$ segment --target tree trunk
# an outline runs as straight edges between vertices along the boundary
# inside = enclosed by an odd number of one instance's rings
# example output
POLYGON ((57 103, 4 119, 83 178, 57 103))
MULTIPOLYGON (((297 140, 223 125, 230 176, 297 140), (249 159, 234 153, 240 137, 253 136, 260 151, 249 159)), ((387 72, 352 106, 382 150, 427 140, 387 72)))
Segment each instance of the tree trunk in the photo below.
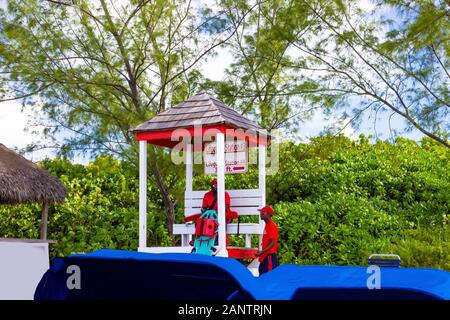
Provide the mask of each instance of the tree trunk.
POLYGON ((167 218, 166 222, 167 230, 168 230, 170 235, 173 236, 173 225, 175 222, 175 209, 174 202, 169 199, 168 203, 164 206, 166 206, 166 212, 167 218))
POLYGON ((166 211, 166 226, 169 233, 172 239, 172 244, 175 245, 175 239, 173 235, 173 225, 175 222, 175 206, 176 202, 170 199, 170 195, 166 188, 164 184, 160 187, 161 193, 162 191, 163 200, 166 211))
POLYGON ((166 226, 168 231, 171 236, 173 236, 173 225, 175 221, 175 203, 177 202, 171 200, 169 192, 164 182, 163 178, 156 164, 157 163, 151 163, 150 166, 154 175, 156 179, 157 184, 162 196, 164 205, 166 209, 166 226))

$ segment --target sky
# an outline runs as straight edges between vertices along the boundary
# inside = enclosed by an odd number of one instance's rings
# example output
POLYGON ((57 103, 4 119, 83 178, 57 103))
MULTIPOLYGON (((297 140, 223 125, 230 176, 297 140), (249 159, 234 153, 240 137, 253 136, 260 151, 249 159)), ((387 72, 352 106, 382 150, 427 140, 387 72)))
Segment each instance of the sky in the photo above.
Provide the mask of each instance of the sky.
MULTIPOLYGON (((27 130, 29 121, 32 120, 33 114, 31 109, 22 110, 21 101, 9 101, 7 102, 0 102, 0 142, 10 148, 24 148, 27 144, 38 141, 39 136, 27 130)), ((366 135, 375 135, 380 139, 388 139, 390 135, 388 115, 381 115, 378 120, 374 124, 373 114, 366 113, 358 130, 349 125, 342 131, 346 136, 354 138, 362 133, 366 135)), ((337 115, 333 116, 329 120, 322 112, 317 112, 312 118, 298 124, 299 130, 295 137, 301 141, 306 141, 310 138, 319 135, 325 128, 337 123, 337 115)), ((225 70, 233 60, 231 53, 227 49, 221 48, 217 50, 217 55, 209 59, 201 67, 204 76, 213 80, 224 80, 225 70)), ((55 150, 40 150, 26 155, 27 158, 33 161, 37 161, 47 157, 54 157, 55 150)), ((398 116, 391 119, 391 127, 400 131, 405 128, 405 122, 398 116)), ((407 134, 401 134, 405 137, 418 140, 424 136, 417 130, 407 134)), ((91 159, 78 156, 74 158, 74 162, 86 164, 91 159)), ((371 5, 369 0, 365 0, 361 3, 369 9, 371 5)), ((39 131, 45 128, 32 128, 39 131)), ((0 5, 4 2, 0 0, 0 5)))

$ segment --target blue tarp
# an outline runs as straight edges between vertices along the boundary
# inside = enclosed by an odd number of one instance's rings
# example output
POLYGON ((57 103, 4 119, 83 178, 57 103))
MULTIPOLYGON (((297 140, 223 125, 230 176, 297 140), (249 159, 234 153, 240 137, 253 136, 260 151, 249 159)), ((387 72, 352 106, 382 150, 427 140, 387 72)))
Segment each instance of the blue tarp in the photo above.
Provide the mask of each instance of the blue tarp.
POLYGON ((433 269, 407 268, 381 268, 381 289, 367 289, 368 267, 309 266, 283 265, 258 278, 254 277, 244 265, 234 259, 177 253, 169 254, 155 254, 103 249, 87 254, 79 254, 53 260, 50 268, 39 283, 35 295, 36 300, 60 299, 64 300, 119 299, 199 300, 254 299, 262 300, 329 299, 450 299, 450 272, 433 269), (72 265, 79 267, 80 289, 70 289, 67 284, 72 274, 67 268, 72 265))
POLYGON ((392 268, 384 267, 380 268, 380 289, 368 289, 367 282, 372 273, 367 273, 367 267, 351 266, 308 266, 282 265, 273 271, 262 276, 258 279, 265 289, 268 295, 275 299, 307 300, 312 299, 331 300, 347 299, 354 300, 381 299, 385 300, 398 299, 450 299, 450 273, 442 270, 417 268, 392 268))

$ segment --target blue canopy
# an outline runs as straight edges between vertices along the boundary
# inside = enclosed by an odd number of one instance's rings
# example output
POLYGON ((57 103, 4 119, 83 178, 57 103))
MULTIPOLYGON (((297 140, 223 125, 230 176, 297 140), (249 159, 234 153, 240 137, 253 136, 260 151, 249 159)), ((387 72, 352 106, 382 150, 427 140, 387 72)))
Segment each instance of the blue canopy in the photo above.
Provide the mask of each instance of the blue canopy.
POLYGON ((166 254, 155 254, 103 249, 87 254, 78 254, 63 258, 57 258, 53 260, 50 268, 42 278, 35 292, 35 300, 60 299, 66 300, 117 299, 200 300, 253 299, 263 300, 324 299, 450 299, 450 272, 433 269, 399 268, 381 268, 381 289, 367 289, 367 280, 370 275, 365 267, 309 266, 283 265, 258 278, 253 276, 246 267, 235 259, 178 253, 166 254), (79 266, 81 289, 69 289, 67 283, 71 273, 67 268, 72 265, 79 266))
POLYGON ((385 300, 408 299, 450 299, 450 273, 442 270, 417 268, 394 268, 384 267, 380 268, 380 289, 368 289, 367 282, 372 273, 367 273, 367 267, 351 266, 308 266, 282 265, 268 273, 263 275, 258 279, 271 299, 312 300, 362 300, 381 299, 385 300))

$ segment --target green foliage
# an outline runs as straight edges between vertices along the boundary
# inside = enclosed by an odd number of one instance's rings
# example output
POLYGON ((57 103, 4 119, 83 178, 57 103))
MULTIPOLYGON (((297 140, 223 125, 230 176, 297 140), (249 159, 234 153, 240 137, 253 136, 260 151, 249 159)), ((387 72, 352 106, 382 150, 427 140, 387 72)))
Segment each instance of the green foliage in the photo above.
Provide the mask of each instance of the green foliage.
POLYGON ((391 244, 390 251, 399 254, 402 260, 402 265, 406 267, 441 268, 441 269, 450 270, 450 227, 447 225, 442 227, 430 228, 421 228, 413 230, 408 230, 400 241, 395 241, 391 244))
POLYGON ((375 252, 383 252, 388 245, 391 236, 397 234, 403 225, 400 217, 388 213, 377 208, 376 203, 364 198, 358 198, 351 194, 339 193, 326 195, 316 202, 300 201, 293 203, 280 203, 275 206, 276 215, 274 220, 279 226, 279 253, 281 263, 319 264, 365 265, 368 255, 375 252))
MULTIPOLYGON (((120 4, 102 0, 94 2, 83 0, 63 4, 47 1, 23 0, 24 1, 8 0, 0 10, 0 60, 2 67, 1 83, 18 98, 24 96, 23 104, 36 107, 36 95, 42 103, 42 111, 48 116, 45 125, 52 128, 45 131, 47 138, 52 138, 55 133, 69 130, 73 135, 65 135, 64 145, 58 152, 70 155, 81 150, 93 154, 112 154, 127 158, 134 143, 134 134, 128 130, 166 109, 168 101, 180 102, 197 90, 195 83, 202 77, 196 69, 197 57, 208 55, 208 49, 194 44, 200 36, 196 19, 189 1, 152 1, 140 2, 129 0, 120 4)), ((218 25, 216 31, 220 37, 227 26, 218 25)))
POLYGON ((283 144, 280 150, 280 170, 276 175, 268 177, 267 188, 268 202, 275 205, 280 232, 280 260, 285 263, 302 263, 365 264, 369 253, 401 253, 405 256, 404 263, 409 266, 430 266, 448 269, 449 248, 445 243, 449 241, 450 199, 448 192, 450 187, 449 160, 449 150, 428 138, 419 143, 404 139, 397 139, 395 143, 380 141, 372 145, 364 135, 354 142, 342 136, 325 136, 315 139, 308 145, 283 144))
MULTIPOLYGON (((126 165, 108 157, 100 157, 95 161, 86 166, 78 165, 72 165, 69 161, 60 159, 42 161, 41 165, 54 175, 58 176, 67 187, 69 196, 62 205, 51 206, 49 211, 48 238, 58 240, 57 244, 51 246, 51 256, 66 256, 73 252, 88 252, 102 248, 111 248, 136 250, 138 243, 138 178, 132 175, 126 165)), ((1 237, 38 238, 40 225, 40 207, 35 205, 0 206, 0 214, 3 218, 0 222, 0 233, 1 237)), ((149 245, 169 245, 172 241, 165 227, 165 215, 162 209, 154 205, 151 198, 156 188, 150 185, 148 190, 150 198, 149 205, 148 234, 149 245)))
MULTIPOLYGON (((27 146, 27 151, 42 147, 55 146, 55 135, 61 134, 62 145, 57 147, 60 156, 72 156, 78 152, 93 156, 109 154, 137 165, 137 143, 132 128, 197 92, 203 78, 198 68, 199 61, 207 57, 227 36, 234 26, 227 20, 217 20, 205 26, 203 22, 216 14, 197 15, 191 1, 140 1, 130 0, 121 2, 100 0, 96 1, 80 0, 61 3, 55 1, 7 0, 0 10, 0 101, 20 98, 23 105, 32 107, 34 112, 46 115, 33 117, 33 123, 45 128, 40 138, 27 146), (214 33, 214 40, 200 43, 199 39, 204 39, 205 28, 214 33)), ((149 147, 149 178, 155 179, 167 211, 167 221, 173 221, 173 202, 179 191, 176 184, 181 178, 180 171, 170 162, 167 152, 149 147)))
POLYGON ((21 238, 38 239, 39 237, 40 220, 37 218, 40 217, 40 206, 36 205, 26 205, 23 204, 19 205, 1 205, 0 210, 1 217, 0 224, 0 237, 11 238, 21 238))
POLYGON ((288 144, 281 148, 280 162, 281 168, 277 175, 269 177, 268 186, 268 198, 271 203, 286 201, 307 200, 313 203, 322 199, 324 195, 342 193, 353 194, 361 198, 376 199, 378 208, 401 215, 415 225, 429 226, 435 224, 441 224, 448 220, 450 209, 450 196, 447 191, 450 187, 450 174, 448 168, 448 161, 450 154, 447 149, 434 143, 430 146, 429 139, 423 140, 423 147, 413 141, 398 138, 394 144, 385 141, 369 144, 365 136, 353 142, 344 137, 322 137, 307 145, 298 145, 288 144))
MULTIPOLYGON (((283 143, 280 149, 280 171, 266 179, 268 203, 274 205, 275 213, 274 219, 280 228, 279 255, 281 263, 314 264, 364 265, 371 253, 395 253, 401 255, 403 266, 416 267, 430 267, 450 270, 450 195, 449 150, 428 138, 419 143, 400 138, 394 143, 380 141, 372 144, 367 137, 361 136, 359 140, 352 141, 343 136, 322 136, 307 144, 283 143)), ((41 165, 62 180, 68 188, 69 196, 64 204, 50 207, 49 216, 49 238, 57 240, 58 244, 52 246, 51 256, 63 256, 75 252, 88 252, 99 248, 136 249, 138 237, 138 181, 135 169, 110 157, 100 157, 87 166, 75 165, 66 160, 58 159, 42 161, 41 165)), ((38 238, 40 224, 40 207, 36 205, 0 206, 0 237, 38 238)), ((172 239, 168 234, 163 206, 157 187, 150 181, 148 188, 149 203, 148 236, 150 246, 172 246, 172 239)), ((257 169, 251 165, 247 174, 226 176, 227 189, 256 188, 258 182, 257 169)), ((199 165, 194 169, 194 190, 208 190, 211 177, 201 174, 203 168, 199 165)), ((183 216, 183 194, 177 196, 177 223, 181 223, 183 216)), ((230 245, 244 246, 245 238, 241 236, 230 236, 230 245)), ((257 247, 257 237, 253 237, 253 246, 257 247)), ((250 222, 254 216, 240 222, 250 222)), ((185 181, 181 180, 177 184, 183 185, 185 181)))
MULTIPOLYGON (((377 114, 389 114, 399 116, 405 121, 408 130, 418 130, 450 149, 449 136, 450 98, 448 82, 450 62, 448 1, 410 0, 378 0, 364 6, 361 1, 349 0, 336 0, 286 1, 272 0, 259 3, 229 42, 234 60, 226 72, 224 81, 208 83, 213 89, 230 104, 243 113, 254 116, 264 128, 270 129, 284 127, 298 128, 298 120, 306 120, 313 109, 318 108, 325 112, 342 110, 342 118, 351 119, 352 124, 357 124, 368 110, 377 114)), ((235 12, 228 1, 219 1, 223 8, 235 12)), ((387 115, 382 118, 387 122, 387 115)))

